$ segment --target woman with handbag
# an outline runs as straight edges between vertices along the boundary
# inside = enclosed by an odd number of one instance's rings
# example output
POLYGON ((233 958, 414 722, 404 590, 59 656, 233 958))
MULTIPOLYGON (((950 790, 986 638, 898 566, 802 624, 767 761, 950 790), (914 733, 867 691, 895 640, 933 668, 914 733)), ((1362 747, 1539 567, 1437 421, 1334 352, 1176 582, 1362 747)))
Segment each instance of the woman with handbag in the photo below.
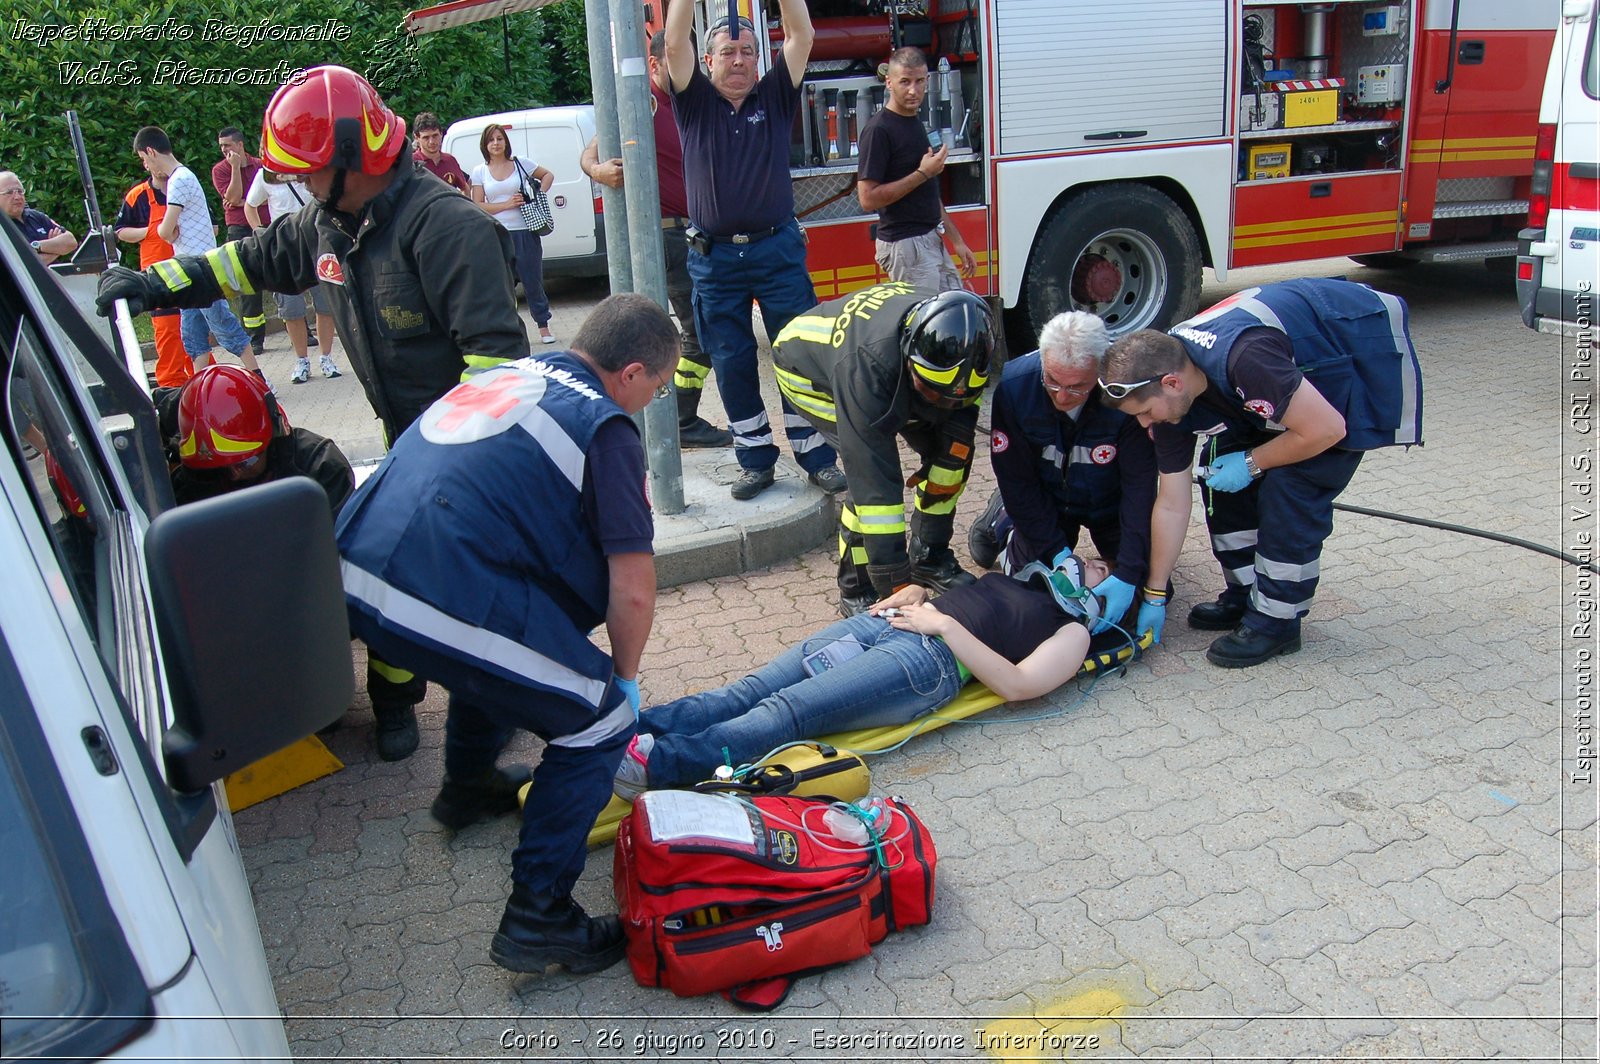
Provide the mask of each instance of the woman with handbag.
POLYGON ((542 247, 540 237, 530 226, 525 208, 549 190, 555 180, 550 170, 512 155, 507 127, 490 124, 480 136, 480 150, 485 162, 475 168, 470 176, 472 199, 509 231, 513 248, 515 271, 523 286, 524 296, 543 343, 552 345, 556 340, 549 327, 551 312, 542 284, 542 247))

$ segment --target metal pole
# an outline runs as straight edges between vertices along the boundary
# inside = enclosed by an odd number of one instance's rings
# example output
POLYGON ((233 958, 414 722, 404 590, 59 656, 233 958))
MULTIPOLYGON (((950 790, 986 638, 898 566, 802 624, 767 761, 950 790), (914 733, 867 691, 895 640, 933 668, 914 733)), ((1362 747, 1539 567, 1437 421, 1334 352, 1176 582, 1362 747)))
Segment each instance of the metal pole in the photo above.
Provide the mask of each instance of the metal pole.
MULTIPOLYGON (((629 230, 628 239, 634 290, 649 297, 664 309, 669 309, 660 221, 661 217, 654 131, 645 44, 638 0, 610 0, 618 112, 629 230)), ((685 509, 681 453, 678 440, 675 396, 652 402, 643 413, 643 425, 651 479, 653 507, 664 514, 680 513, 685 509)))
MULTIPOLYGON (((599 156, 601 160, 619 157, 621 153, 616 93, 616 78, 613 67, 611 13, 608 0, 585 0, 586 24, 599 156)), ((622 192, 602 185, 602 218, 605 234, 610 291, 614 293, 632 291, 632 272, 629 249, 626 200, 622 192)))

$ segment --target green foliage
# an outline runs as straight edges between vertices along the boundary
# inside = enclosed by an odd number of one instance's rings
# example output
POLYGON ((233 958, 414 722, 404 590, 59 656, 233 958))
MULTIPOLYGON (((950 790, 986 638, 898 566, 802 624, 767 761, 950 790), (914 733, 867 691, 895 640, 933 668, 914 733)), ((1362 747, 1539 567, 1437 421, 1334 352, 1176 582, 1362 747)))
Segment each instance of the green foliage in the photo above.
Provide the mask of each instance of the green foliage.
POLYGON ((161 125, 173 139, 176 155, 191 166, 209 189, 209 169, 219 158, 214 135, 225 126, 239 126, 255 150, 262 114, 275 89, 296 69, 326 63, 341 63, 366 75, 407 123, 420 111, 435 111, 447 125, 458 118, 519 108, 581 102, 590 99, 584 5, 576 0, 561 0, 537 11, 412 38, 401 30, 404 14, 427 1, 381 5, 363 0, 210 0, 201 6, 173 0, 35 0, 0 17, 0 169, 17 170, 28 190, 28 201, 83 237, 89 226, 64 112, 78 112, 103 218, 109 225, 126 190, 145 176, 130 148, 133 135, 142 125, 161 125), (344 40, 282 40, 270 33, 329 25, 349 31, 344 40), (45 40, 40 33, 87 26, 99 30, 84 40, 45 40), (230 73, 206 83, 195 74, 213 67, 230 73))

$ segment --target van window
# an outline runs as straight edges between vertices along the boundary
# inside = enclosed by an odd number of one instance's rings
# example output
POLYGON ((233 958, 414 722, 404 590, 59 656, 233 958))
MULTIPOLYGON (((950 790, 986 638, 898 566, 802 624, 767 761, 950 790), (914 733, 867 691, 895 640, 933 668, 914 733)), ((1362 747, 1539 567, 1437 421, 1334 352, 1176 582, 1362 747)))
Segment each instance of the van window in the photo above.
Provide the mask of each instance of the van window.
POLYGON ((1592 99, 1600 99, 1600 58, 1596 54, 1596 45, 1597 25, 1600 25, 1600 10, 1590 16, 1588 41, 1584 53, 1585 57, 1582 83, 1585 94, 1592 99))
POLYGON ((0 888, 0 1018, 4 1024, 6 1058, 40 1056, 92 1059, 125 1044, 151 1025, 152 1002, 126 940, 111 909, 54 760, 37 722, 35 705, 22 682, 8 643, 0 636, 0 854, 5 854, 0 888))

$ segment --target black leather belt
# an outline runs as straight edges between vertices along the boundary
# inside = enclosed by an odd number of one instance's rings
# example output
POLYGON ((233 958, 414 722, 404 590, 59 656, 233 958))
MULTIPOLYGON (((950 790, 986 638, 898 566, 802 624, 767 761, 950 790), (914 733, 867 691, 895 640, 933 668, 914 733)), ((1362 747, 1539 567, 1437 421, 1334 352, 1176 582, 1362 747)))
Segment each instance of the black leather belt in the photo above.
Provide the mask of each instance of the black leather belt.
POLYGON ((775 227, 744 233, 736 233, 726 236, 712 235, 711 239, 718 243, 729 243, 737 245, 745 245, 765 239, 787 228, 791 221, 787 221, 775 227))

